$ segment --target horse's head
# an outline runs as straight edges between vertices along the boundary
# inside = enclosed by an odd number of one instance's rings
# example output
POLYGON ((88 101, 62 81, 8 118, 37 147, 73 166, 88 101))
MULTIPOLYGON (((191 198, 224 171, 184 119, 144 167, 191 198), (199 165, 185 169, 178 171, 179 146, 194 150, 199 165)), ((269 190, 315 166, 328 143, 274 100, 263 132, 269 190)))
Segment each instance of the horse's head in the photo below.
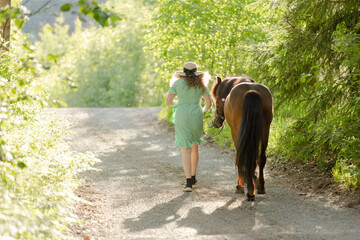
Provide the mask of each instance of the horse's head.
POLYGON ((222 80, 220 77, 217 77, 217 81, 215 81, 211 89, 212 96, 213 100, 215 103, 215 109, 212 121, 212 123, 215 128, 219 128, 223 126, 225 121, 224 105, 226 96, 224 96, 224 92, 223 94, 220 87, 222 80))

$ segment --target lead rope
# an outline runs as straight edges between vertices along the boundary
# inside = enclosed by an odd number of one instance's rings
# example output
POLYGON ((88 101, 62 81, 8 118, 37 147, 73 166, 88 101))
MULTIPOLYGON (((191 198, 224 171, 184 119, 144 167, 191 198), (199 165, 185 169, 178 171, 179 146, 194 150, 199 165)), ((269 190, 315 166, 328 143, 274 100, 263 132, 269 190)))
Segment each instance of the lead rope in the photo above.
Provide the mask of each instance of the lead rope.
POLYGON ((222 131, 224 129, 225 123, 224 123, 220 130, 217 134, 213 135, 215 136, 219 135, 222 131))

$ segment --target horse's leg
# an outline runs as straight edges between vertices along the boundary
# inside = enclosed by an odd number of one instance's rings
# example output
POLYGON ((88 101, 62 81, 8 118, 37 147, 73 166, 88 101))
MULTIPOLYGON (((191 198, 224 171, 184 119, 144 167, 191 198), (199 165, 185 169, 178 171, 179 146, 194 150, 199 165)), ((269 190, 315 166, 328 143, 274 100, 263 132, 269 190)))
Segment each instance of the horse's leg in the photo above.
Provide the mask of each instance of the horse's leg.
MULTIPOLYGON (((238 174, 237 175, 237 184, 236 188, 235 193, 243 194, 244 192, 244 181, 242 176, 238 174)), ((239 166, 236 166, 236 170, 238 167, 239 166)), ((234 143, 236 144, 235 140, 234 143)))
POLYGON ((256 182, 257 193, 260 194, 265 194, 265 188, 264 183, 265 185, 264 174, 264 169, 266 162, 266 149, 268 144, 269 132, 269 125, 266 125, 265 130, 261 143, 261 151, 259 160, 258 164, 259 168, 259 176, 256 182))
POLYGON ((247 185, 247 192, 246 196, 247 196, 246 200, 249 201, 254 201, 255 199, 255 186, 253 181, 252 183, 248 184, 247 185))
POLYGON ((237 180, 237 184, 236 188, 235 193, 242 194, 244 193, 244 182, 243 177, 238 174, 236 175, 238 175, 237 180))
MULTIPOLYGON (((242 194, 244 193, 244 182, 243 177, 238 174, 237 175, 237 184, 236 188, 235 193, 242 194)), ((238 128, 236 128, 232 127, 231 129, 231 133, 233 140, 235 147, 237 143, 237 138, 238 128)), ((238 167, 237 165, 236 168, 238 167)))
MULTIPOLYGON (((225 116, 227 120, 228 124, 230 128, 232 138, 235 146, 237 145, 239 129, 240 128, 240 124, 234 124, 234 121, 236 121, 236 119, 234 119, 232 114, 232 110, 229 104, 225 103, 225 116)), ((237 183, 235 193, 239 194, 243 194, 244 192, 244 181, 242 177, 238 173, 237 178, 237 183)), ((237 165, 236 168, 238 167, 237 165)))

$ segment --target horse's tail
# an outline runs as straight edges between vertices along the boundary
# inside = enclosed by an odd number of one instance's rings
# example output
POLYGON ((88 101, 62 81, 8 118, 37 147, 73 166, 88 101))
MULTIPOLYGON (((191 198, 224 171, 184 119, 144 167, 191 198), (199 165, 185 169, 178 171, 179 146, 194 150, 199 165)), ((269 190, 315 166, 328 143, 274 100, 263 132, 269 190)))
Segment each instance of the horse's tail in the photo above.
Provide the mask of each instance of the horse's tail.
POLYGON ((256 161, 259 156, 259 148, 261 137, 262 137, 263 127, 262 101, 261 97, 257 91, 253 91, 251 90, 246 93, 244 97, 242 112, 242 119, 240 129, 238 136, 238 140, 236 148, 236 164, 238 167, 238 172, 248 186, 252 185, 255 174, 256 165, 256 161))

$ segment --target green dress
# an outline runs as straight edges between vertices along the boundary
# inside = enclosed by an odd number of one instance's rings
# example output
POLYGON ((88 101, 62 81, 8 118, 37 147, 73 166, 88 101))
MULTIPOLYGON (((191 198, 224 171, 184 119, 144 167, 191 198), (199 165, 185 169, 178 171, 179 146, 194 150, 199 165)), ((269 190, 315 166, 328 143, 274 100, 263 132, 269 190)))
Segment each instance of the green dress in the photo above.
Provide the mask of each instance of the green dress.
POLYGON ((202 95, 210 95, 210 91, 206 88, 204 92, 199 88, 192 87, 188 87, 185 79, 183 78, 178 79, 167 93, 176 94, 178 98, 178 104, 174 107, 173 118, 173 122, 175 125, 175 146, 179 147, 192 148, 192 144, 198 145, 202 142, 206 142, 202 139, 203 129, 203 114, 201 106, 201 99, 202 95))

